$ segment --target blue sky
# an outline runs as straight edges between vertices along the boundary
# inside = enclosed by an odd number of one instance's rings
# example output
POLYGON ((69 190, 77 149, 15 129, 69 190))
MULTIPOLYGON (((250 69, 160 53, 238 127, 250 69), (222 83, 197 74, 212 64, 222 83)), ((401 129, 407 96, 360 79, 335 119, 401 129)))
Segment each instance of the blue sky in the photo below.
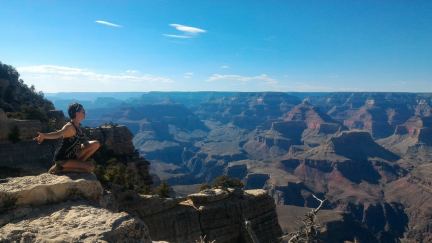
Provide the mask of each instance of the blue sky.
POLYGON ((26 83, 35 85, 37 89, 46 92, 71 91, 200 91, 204 90, 227 91, 389 91, 432 92, 432 1, 405 1, 391 0, 291 1, 273 0, 261 1, 190 0, 174 1, 163 0, 133 1, 11 1, 0 0, 0 62, 16 66, 26 83))

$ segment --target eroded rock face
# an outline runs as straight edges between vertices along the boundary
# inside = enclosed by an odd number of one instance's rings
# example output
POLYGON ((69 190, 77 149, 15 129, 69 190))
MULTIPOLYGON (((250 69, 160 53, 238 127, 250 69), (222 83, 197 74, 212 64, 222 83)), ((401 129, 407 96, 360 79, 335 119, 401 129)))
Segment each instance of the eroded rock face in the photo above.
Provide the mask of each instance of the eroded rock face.
POLYGON ((37 144, 33 139, 37 134, 37 132, 46 131, 49 126, 51 130, 53 126, 58 129, 64 125, 64 116, 62 112, 54 110, 47 111, 47 115, 50 122, 49 123, 44 123, 38 120, 25 120, 9 119, 1 108, 0 111, 0 178, 15 176, 33 175, 45 172, 52 164, 55 150, 59 143, 59 140, 47 140, 42 144, 37 144), (9 135, 15 129, 17 129, 19 136, 19 141, 10 142, 9 135))
POLYGON ((118 154, 133 154, 135 150, 134 146, 132 143, 133 136, 129 129, 125 126, 102 126, 97 128, 88 129, 88 131, 92 137, 96 139, 106 146, 106 149, 113 151, 113 153, 118 154))
MULTIPOLYGON (((86 130, 90 137, 99 141, 102 146, 92 157, 96 162, 96 164, 106 167, 108 162, 113 160, 118 164, 125 167, 129 176, 130 181, 137 187, 149 186, 153 183, 152 178, 149 174, 149 167, 150 163, 145 159, 143 159, 135 149, 132 140, 132 134, 126 126, 120 125, 105 125, 95 128, 90 128, 86 130)), ((101 176, 99 173, 97 177, 101 176)))
POLYGON ((251 173, 250 175, 249 173, 246 179, 246 183, 245 188, 248 189, 264 188, 266 182, 269 178, 269 176, 268 174, 258 173, 251 173))
POLYGON ((429 203, 432 201, 432 164, 424 164, 413 170, 412 174, 406 176, 389 184, 385 191, 386 199, 390 201, 397 201, 404 205, 407 216, 408 215, 409 219, 405 237, 412 241, 421 242, 432 242, 432 224, 431 222, 432 208, 429 203))
POLYGON ((0 220, 8 217, 14 219, 3 225, 0 224, 0 242, 152 242, 149 236, 148 230, 145 224, 140 220, 124 212, 118 213, 114 213, 102 208, 90 205, 85 202, 65 202, 55 205, 49 205, 36 208, 21 208, 0 216, 0 220))
POLYGON ((55 149, 58 145, 58 140, 48 140, 41 144, 38 144, 34 141, 21 141, 17 143, 0 143, 0 178, 4 178, 14 176, 34 175, 46 172, 52 164, 55 149))
POLYGON ((242 179, 247 175, 247 166, 245 165, 232 165, 234 166, 229 166, 226 171, 227 176, 235 178, 242 179))
POLYGON ((218 243, 223 242, 253 242, 243 226, 246 220, 251 222, 253 231, 261 242, 278 242, 277 239, 282 233, 278 223, 273 199, 263 190, 229 190, 212 189, 181 199, 163 199, 156 197, 142 196, 127 194, 115 194, 119 209, 138 216, 147 224, 153 240, 163 240, 171 242, 193 242, 205 234, 208 241, 216 240, 218 243))
POLYGON ((426 117, 414 116, 404 123, 398 126, 392 136, 378 140, 381 145, 401 156, 405 161, 415 165, 420 164, 428 163, 432 161, 432 117, 426 117))
POLYGON ((361 131, 350 131, 348 132, 344 132, 337 136, 333 137, 330 141, 336 153, 337 153, 351 159, 356 160, 366 160, 370 157, 379 157, 391 161, 395 161, 400 158, 391 152, 387 150, 379 145, 374 141, 369 133, 361 131))

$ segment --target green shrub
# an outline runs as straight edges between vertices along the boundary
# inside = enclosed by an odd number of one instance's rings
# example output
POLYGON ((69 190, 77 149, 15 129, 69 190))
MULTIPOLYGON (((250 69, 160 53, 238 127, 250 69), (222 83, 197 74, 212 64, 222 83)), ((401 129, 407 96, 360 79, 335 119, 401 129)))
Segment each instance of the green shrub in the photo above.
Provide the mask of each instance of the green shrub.
POLYGON ((231 188, 243 188, 244 186, 244 184, 238 179, 229 177, 229 176, 224 175, 216 178, 215 179, 212 184, 212 187, 215 188, 224 188, 222 189, 231 188))
POLYGON ((164 180, 155 190, 155 194, 156 194, 163 198, 167 198, 170 197, 170 193, 172 189, 171 188, 168 183, 167 184, 164 180))
POLYGON ((105 186, 110 186, 110 184, 115 184, 122 187, 122 189, 127 190, 133 190, 139 193, 146 194, 151 194, 150 185, 146 185, 144 181, 141 179, 140 175, 136 173, 130 169, 123 163, 115 158, 111 158, 104 164, 97 164, 96 166, 95 173, 99 181, 105 186))

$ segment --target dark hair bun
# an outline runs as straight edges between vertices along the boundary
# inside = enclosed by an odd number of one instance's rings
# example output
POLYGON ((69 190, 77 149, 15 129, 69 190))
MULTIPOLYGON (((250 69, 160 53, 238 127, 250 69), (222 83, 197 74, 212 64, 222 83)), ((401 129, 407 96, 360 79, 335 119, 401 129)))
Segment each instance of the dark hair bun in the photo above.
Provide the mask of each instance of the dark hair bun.
POLYGON ((68 110, 68 114, 71 119, 74 119, 76 115, 76 112, 78 112, 84 107, 81 104, 77 103, 73 103, 69 105, 68 110))

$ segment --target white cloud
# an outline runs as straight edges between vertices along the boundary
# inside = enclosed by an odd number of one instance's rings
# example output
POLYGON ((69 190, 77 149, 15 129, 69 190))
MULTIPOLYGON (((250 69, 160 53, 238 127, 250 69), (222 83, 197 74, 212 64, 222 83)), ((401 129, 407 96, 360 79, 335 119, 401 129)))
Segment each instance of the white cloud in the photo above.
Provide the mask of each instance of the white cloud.
POLYGON ((182 39, 186 39, 193 38, 192 36, 180 35, 166 34, 162 34, 166 37, 175 38, 182 39))
POLYGON ((227 65, 223 65, 219 67, 222 69, 226 69, 231 68, 227 65))
POLYGON ((170 26, 181 32, 183 34, 162 34, 166 37, 182 39, 187 39, 196 37, 200 34, 207 32, 206 30, 195 27, 182 25, 180 24, 171 24, 168 26, 170 26))
POLYGON ((186 32, 184 33, 194 34, 205 33, 206 31, 206 30, 194 27, 188 26, 177 24, 170 24, 171 27, 173 27, 179 31, 186 32))
POLYGON ((208 82, 221 81, 235 81, 243 83, 245 83, 253 81, 260 81, 264 82, 268 84, 272 84, 273 85, 278 83, 278 81, 270 77, 266 74, 262 74, 257 76, 245 76, 233 74, 225 75, 218 74, 214 74, 207 79, 208 82))
POLYGON ((107 26, 112 27, 119 28, 123 27, 123 26, 116 24, 106 21, 102 20, 96 20, 95 23, 96 23, 107 26))
POLYGON ((186 79, 192 78, 194 75, 194 73, 192 72, 188 72, 184 73, 183 77, 186 79))
POLYGON ((129 70, 123 73, 116 74, 100 73, 80 68, 51 65, 39 65, 35 66, 31 66, 19 67, 17 68, 23 78, 27 83, 35 85, 37 89, 46 92, 73 91, 137 91, 158 90, 169 89, 169 84, 173 83, 173 80, 167 77, 158 76, 147 74, 139 74, 139 72, 135 70, 129 70))

